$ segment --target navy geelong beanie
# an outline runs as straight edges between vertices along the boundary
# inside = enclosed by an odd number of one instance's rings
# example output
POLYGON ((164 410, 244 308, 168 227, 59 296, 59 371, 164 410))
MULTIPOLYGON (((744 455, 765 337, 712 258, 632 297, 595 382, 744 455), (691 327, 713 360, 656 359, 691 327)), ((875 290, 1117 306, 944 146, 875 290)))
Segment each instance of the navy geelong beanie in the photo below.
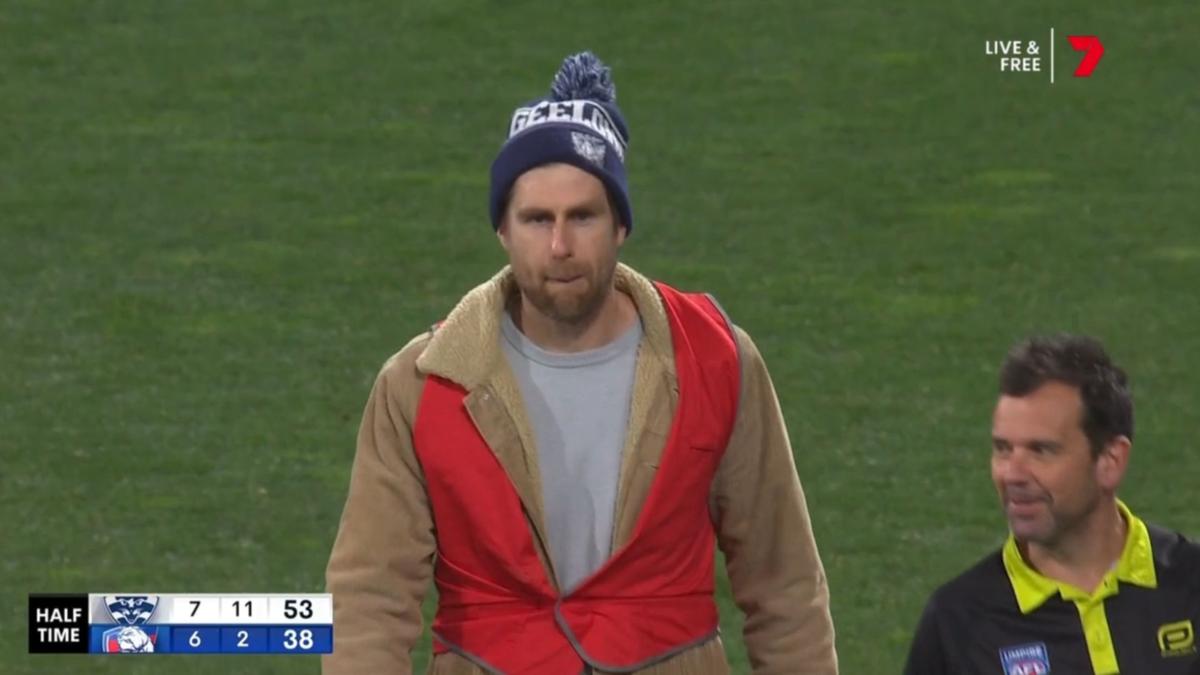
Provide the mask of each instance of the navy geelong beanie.
POLYGON ((609 68, 589 51, 566 57, 555 77, 548 97, 532 101, 516 109, 512 117, 507 138, 491 167, 490 212, 493 229, 498 229, 513 184, 525 172, 542 165, 559 162, 573 165, 594 175, 602 181, 617 209, 620 222, 631 232, 633 224, 624 162, 629 136, 624 120, 616 104, 616 93, 609 68))

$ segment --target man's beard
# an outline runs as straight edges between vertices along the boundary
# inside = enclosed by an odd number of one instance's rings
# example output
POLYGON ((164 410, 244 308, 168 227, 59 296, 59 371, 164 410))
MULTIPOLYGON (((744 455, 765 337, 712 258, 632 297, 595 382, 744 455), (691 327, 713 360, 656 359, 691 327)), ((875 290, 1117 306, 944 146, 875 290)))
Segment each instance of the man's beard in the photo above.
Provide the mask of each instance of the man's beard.
POLYGON ((552 274, 541 276, 535 283, 521 284, 522 293, 539 313, 557 322, 574 325, 583 324, 595 316, 603 305, 611 286, 615 265, 609 265, 600 269, 595 276, 589 275, 586 269, 555 270, 552 274), (559 283, 549 279, 573 276, 581 277, 558 289, 552 288, 559 283), (583 288, 576 289, 577 284, 583 288))

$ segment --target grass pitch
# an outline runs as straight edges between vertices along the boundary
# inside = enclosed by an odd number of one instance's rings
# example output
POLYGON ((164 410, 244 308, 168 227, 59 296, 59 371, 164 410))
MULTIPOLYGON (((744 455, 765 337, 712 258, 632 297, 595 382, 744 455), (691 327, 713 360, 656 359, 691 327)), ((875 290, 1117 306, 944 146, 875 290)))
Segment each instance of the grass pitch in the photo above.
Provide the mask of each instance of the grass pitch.
MULTIPOLYGON (((711 291, 756 339, 773 371, 830 581, 844 674, 897 673, 927 593, 999 544, 1005 531, 987 477, 989 419, 997 364, 1011 342, 1031 332, 1070 330, 1100 335, 1134 377, 1139 433, 1123 497, 1145 518, 1200 536, 1200 458, 1193 447, 1200 346, 1200 102, 1194 87, 1195 2, 1161 2, 1116 10, 1085 3, 983 2, 957 7, 926 0, 881 9, 876 3, 555 3, 228 1, 135 3, 15 0, 0 10, 0 506, 3 515, 0 638, 3 673, 317 673, 316 658, 204 656, 139 660, 25 655, 25 593, 147 589, 165 592, 318 592, 346 490, 356 426, 374 373, 385 359, 503 262, 486 220, 487 169, 515 105, 541 94, 564 54, 591 47, 610 63, 632 134, 629 167, 638 226, 623 258, 644 272, 686 289, 711 291), (1056 27, 1057 75, 1001 73, 986 40, 1046 40, 1056 27), (1077 80, 1066 34, 1100 35, 1107 51, 1092 78, 1077 80)), ((725 638, 738 673, 748 670, 723 586, 725 638)))

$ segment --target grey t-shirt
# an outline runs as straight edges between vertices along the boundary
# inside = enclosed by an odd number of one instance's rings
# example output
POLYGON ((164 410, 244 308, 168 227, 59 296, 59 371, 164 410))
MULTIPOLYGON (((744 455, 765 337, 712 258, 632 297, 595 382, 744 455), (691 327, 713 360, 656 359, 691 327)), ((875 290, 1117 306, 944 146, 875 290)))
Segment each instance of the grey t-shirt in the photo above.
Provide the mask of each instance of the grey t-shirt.
POLYGON ((550 353, 528 340, 505 312, 502 325, 502 348, 519 384, 525 406, 535 436, 551 558, 561 589, 566 593, 603 564, 611 554, 618 480, 632 396, 637 351, 643 332, 640 320, 613 342, 596 349, 573 353, 550 353))

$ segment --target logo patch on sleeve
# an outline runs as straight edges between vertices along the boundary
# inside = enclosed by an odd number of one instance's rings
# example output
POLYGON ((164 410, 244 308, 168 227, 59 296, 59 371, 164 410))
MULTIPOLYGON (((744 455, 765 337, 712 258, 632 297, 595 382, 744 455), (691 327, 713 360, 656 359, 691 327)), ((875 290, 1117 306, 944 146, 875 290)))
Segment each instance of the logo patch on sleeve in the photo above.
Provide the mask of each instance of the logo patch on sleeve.
POLYGON ((1044 643, 1031 643, 1022 645, 1000 648, 1000 655, 1003 671, 1006 675, 1050 675, 1050 666, 1047 649, 1044 643))

